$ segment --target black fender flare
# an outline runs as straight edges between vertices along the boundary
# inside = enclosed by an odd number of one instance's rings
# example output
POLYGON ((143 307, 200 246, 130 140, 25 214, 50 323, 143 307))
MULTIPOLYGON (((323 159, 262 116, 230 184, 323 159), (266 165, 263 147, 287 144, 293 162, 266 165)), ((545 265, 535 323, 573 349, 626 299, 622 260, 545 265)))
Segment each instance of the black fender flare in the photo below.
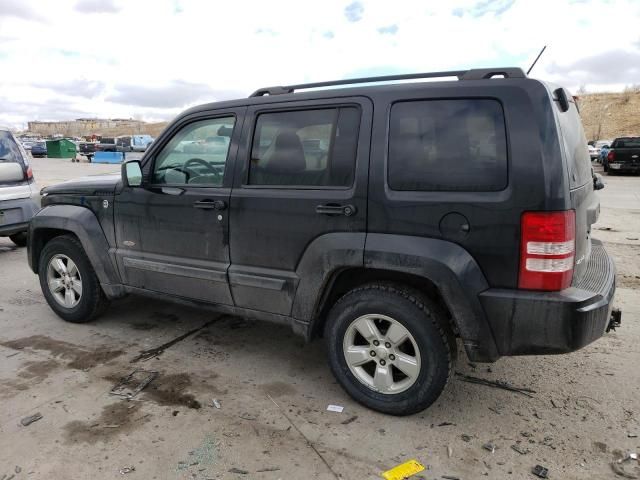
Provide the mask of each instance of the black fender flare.
POLYGON ((80 241, 92 265, 101 284, 105 286, 121 284, 120 277, 109 251, 109 244, 98 220, 94 213, 88 208, 72 205, 53 205, 42 208, 32 219, 29 226, 28 259, 30 267, 34 273, 38 273, 38 267, 40 254, 44 246, 40 232, 49 229, 64 231, 74 234, 80 241))
POLYGON ((296 275, 299 279, 292 311, 293 318, 306 323, 311 322, 319 304, 323 293, 332 275, 339 269, 351 267, 363 267, 366 232, 336 232, 322 235, 314 239, 307 247, 296 269, 296 275))
POLYGON ((460 245, 445 240, 411 236, 372 233, 367 235, 364 259, 365 267, 403 272, 426 278, 435 284, 452 316, 470 359, 476 361, 495 361, 499 356, 493 332, 481 304, 479 294, 490 288, 483 273, 472 256, 460 245))

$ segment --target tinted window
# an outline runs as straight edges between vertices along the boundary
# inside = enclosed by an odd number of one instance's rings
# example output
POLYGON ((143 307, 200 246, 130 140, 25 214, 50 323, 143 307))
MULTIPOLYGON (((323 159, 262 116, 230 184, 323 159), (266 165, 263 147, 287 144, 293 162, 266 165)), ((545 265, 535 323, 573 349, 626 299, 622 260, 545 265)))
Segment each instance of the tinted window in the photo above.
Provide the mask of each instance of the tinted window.
POLYGON ((186 184, 210 186, 221 186, 223 179, 231 137, 235 121, 235 117, 225 117, 199 121, 189 124, 178 131, 164 147, 156 158, 153 176, 153 184, 186 184))
POLYGON ((22 163, 23 157, 21 150, 17 143, 13 139, 9 132, 0 130, 0 162, 22 163))
POLYGON ((482 99, 461 99, 457 100, 434 100, 397 103, 392 107, 390 121, 388 179, 390 187, 395 190, 446 191, 495 191, 505 189, 507 182, 507 154, 504 116, 500 103, 494 100, 482 99))
POLYGON ((350 186, 353 181, 360 116, 358 108, 353 107, 324 109, 260 114, 257 119, 253 140, 249 173, 249 184, 256 185, 295 186, 350 186))
POLYGON ((577 109, 574 102, 569 102, 569 109, 565 112, 558 112, 564 148, 568 164, 570 187, 573 188, 584 185, 592 180, 591 167, 591 160, 581 120, 577 109))
POLYGON ((631 137, 627 138, 622 138, 614 140, 612 148, 640 148, 640 137, 631 137))

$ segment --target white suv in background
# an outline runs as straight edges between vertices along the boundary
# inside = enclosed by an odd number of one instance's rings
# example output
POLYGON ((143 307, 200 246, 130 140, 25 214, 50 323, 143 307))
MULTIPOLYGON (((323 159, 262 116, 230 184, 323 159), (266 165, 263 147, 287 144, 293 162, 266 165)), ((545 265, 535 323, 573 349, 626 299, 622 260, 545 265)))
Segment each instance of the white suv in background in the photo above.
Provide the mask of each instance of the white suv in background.
POLYGON ((25 246, 27 242, 27 233, 29 222, 33 216, 40 208, 40 196, 39 189, 34 179, 29 163, 28 155, 22 145, 18 143, 13 135, 8 129, 0 127, 0 237, 8 236, 17 246, 25 246))

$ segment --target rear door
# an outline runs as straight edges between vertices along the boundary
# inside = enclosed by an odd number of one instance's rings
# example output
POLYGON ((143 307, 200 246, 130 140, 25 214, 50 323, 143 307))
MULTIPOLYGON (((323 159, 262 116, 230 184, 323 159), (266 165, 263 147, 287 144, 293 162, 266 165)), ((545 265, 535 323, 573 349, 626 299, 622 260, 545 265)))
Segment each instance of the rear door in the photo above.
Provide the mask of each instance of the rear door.
POLYGON ((284 315, 290 315, 298 281, 296 269, 307 248, 324 235, 336 232, 366 232, 368 161, 372 106, 367 98, 347 98, 328 100, 279 103, 250 107, 247 112, 242 145, 238 154, 238 167, 231 198, 231 223, 230 228, 231 262, 229 278, 235 304, 240 307, 284 315))
MULTIPOLYGON (((568 110, 563 112, 561 108, 555 108, 559 120, 561 139, 569 178, 570 196, 571 207, 576 211, 576 242, 574 276, 574 283, 581 278, 586 268, 591 252, 591 225, 596 222, 599 214, 600 206, 598 197, 593 188, 593 182, 591 161, 581 120, 578 110, 574 101, 570 100, 568 110)), ((572 95, 567 95, 569 100, 572 95)), ((559 102, 554 102, 557 107, 559 102)))

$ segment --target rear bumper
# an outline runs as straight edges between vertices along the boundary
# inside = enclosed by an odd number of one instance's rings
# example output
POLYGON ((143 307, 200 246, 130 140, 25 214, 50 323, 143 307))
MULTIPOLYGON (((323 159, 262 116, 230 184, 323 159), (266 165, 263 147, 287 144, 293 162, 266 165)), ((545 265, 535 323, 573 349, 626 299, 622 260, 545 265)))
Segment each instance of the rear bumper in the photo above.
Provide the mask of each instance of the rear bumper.
POLYGON ((593 241, 591 258, 582 279, 571 287, 559 292, 540 292, 500 289, 490 289, 480 294, 480 299, 492 329, 498 350, 500 355, 527 355, 568 353, 579 349, 601 337, 609 326, 615 290, 615 265, 600 242, 593 241))
POLYGON ((640 164, 636 164, 614 163, 609 163, 608 167, 612 170, 618 172, 627 172, 640 173, 640 164))
POLYGON ((40 205, 32 198, 18 199, 0 201, 0 236, 8 236, 28 230, 28 226, 30 219, 40 210, 40 205))

